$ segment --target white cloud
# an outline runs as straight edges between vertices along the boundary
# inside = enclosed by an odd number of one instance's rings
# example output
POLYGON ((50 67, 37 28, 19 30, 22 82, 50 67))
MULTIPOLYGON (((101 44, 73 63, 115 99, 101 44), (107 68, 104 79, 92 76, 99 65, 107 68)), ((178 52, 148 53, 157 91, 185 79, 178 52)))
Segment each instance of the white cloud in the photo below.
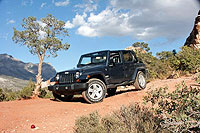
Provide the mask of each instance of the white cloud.
POLYGON ((41 30, 39 30, 39 38, 41 39, 45 39, 47 37, 47 33, 41 30))
POLYGON ((55 2, 55 6, 67 6, 69 4, 69 0, 67 0, 63 1, 55 2))
POLYGON ((84 2, 86 3, 80 4, 75 5, 76 8, 79 8, 84 9, 84 12, 90 12, 98 10, 97 9, 97 4, 94 4, 96 3, 91 0, 87 0, 89 1, 84 2))
POLYGON ((44 2, 46 3, 42 3, 40 7, 42 8, 48 3, 44 2))
POLYGON ((83 15, 76 14, 75 18, 73 18, 73 21, 72 21, 75 26, 83 25, 87 22, 85 22, 85 17, 86 19, 87 15, 86 13, 83 13, 83 15))
POLYGON ((128 0, 124 1, 120 0, 111 0, 110 5, 104 10, 97 14, 91 12, 88 16, 83 14, 84 15, 79 15, 79 14, 75 16, 72 22, 73 25, 78 27, 77 33, 81 35, 90 37, 99 36, 130 36, 137 39, 148 40, 159 37, 164 37, 170 40, 174 40, 183 37, 187 36, 192 29, 195 16, 197 15, 199 9, 198 5, 195 0, 167 0, 163 1, 157 0, 128 0))
POLYGON ((37 21, 41 27, 42 25, 43 29, 47 24, 44 23, 40 21, 37 21))
POLYGON ((98 36, 98 34, 95 29, 92 28, 88 26, 82 26, 78 28, 77 33, 84 36, 93 37, 98 36))
POLYGON ((21 6, 22 5, 23 6, 27 6, 28 5, 32 6, 33 2, 33 0, 22 0, 21 6))
POLYGON ((8 21, 7 24, 14 24, 15 22, 16 21, 12 19, 8 21))
POLYGON ((70 21, 67 21, 65 24, 64 28, 66 28, 70 29, 74 27, 74 24, 70 23, 70 21))

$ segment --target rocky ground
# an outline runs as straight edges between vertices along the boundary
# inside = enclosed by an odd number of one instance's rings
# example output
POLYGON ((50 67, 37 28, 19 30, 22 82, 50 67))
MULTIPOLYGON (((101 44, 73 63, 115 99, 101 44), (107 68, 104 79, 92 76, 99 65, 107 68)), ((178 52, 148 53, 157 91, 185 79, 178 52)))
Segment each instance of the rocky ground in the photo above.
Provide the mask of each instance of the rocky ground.
POLYGON ((20 132, 18 133, 25 132, 47 132, 51 133, 62 132, 66 132, 70 133, 73 132, 73 128, 75 123, 75 120, 82 115, 86 115, 92 112, 97 111, 102 115, 109 115, 112 111, 117 110, 123 105, 128 105, 132 103, 138 102, 142 103, 143 96, 144 96, 146 91, 150 88, 162 87, 169 86, 170 90, 174 90, 176 85, 180 83, 184 80, 188 86, 195 86, 196 84, 194 80, 194 76, 190 77, 184 77, 176 79, 158 80, 151 82, 147 84, 147 89, 140 91, 134 90, 134 87, 130 87, 123 89, 119 89, 115 96, 105 98, 103 102, 95 104, 87 104, 81 97, 77 97, 72 100, 74 101, 68 102, 63 102, 55 101, 51 99, 34 99, 17 101, 3 102, 0 103, 0 132, 20 132), (30 128, 33 123, 37 127, 33 129, 30 128))

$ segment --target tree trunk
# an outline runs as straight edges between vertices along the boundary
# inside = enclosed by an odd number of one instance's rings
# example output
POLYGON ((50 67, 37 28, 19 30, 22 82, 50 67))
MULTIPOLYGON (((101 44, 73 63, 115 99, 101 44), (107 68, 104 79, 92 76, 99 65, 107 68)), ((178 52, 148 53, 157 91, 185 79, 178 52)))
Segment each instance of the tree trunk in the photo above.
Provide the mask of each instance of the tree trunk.
POLYGON ((36 82, 34 92, 34 96, 37 97, 40 95, 40 92, 42 80, 42 67, 43 61, 41 58, 38 66, 38 74, 36 76, 36 82))

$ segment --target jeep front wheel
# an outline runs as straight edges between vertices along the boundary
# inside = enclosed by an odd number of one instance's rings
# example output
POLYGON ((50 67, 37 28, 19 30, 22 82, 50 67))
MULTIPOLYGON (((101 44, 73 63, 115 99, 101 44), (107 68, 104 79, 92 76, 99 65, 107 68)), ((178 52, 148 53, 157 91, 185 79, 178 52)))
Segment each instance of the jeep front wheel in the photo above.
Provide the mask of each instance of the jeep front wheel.
POLYGON ((141 71, 140 70, 137 74, 134 85, 136 89, 137 89, 141 90, 146 88, 146 81, 144 73, 141 71))
POLYGON ((95 103, 103 101, 104 97, 105 99, 106 91, 106 86, 103 81, 99 80, 100 79, 92 78, 94 79, 90 79, 88 82, 88 89, 86 91, 82 92, 82 95, 85 100, 89 103, 95 103))

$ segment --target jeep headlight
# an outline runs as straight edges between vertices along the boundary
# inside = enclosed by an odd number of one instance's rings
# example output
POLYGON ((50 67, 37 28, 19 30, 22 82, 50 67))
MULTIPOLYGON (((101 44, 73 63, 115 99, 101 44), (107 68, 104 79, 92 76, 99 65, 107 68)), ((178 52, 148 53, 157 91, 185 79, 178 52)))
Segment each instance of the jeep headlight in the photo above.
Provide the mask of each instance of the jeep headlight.
POLYGON ((79 72, 76 72, 75 77, 77 79, 83 74, 79 72))

